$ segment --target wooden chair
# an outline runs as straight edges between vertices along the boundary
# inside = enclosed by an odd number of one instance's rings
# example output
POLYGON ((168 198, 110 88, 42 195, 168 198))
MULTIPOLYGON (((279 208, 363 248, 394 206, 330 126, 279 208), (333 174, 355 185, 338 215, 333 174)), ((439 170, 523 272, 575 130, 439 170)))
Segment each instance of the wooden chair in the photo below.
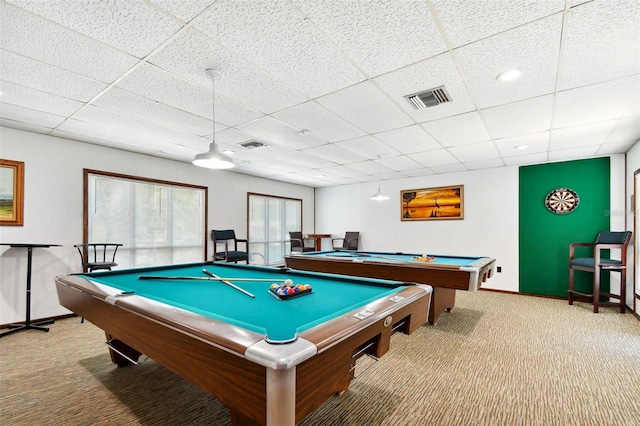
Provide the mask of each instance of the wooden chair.
POLYGON ((290 248, 291 253, 295 253, 310 252, 315 251, 315 239, 303 238, 302 232, 289 232, 290 238, 290 248))
POLYGON ((359 232, 346 232, 344 238, 332 238, 332 245, 333 249, 338 250, 358 250, 359 240, 359 232))
POLYGON ((80 255, 84 272, 92 272, 96 270, 111 270, 111 268, 118 265, 115 260, 118 248, 123 245, 119 243, 85 243, 73 245, 77 248, 80 255))
POLYGON ((599 233, 595 243, 570 243, 569 264, 569 279, 568 302, 571 306, 575 300, 588 302, 593 304, 593 312, 597 313, 600 306, 607 306, 618 307, 621 313, 625 313, 626 301, 626 267, 627 247, 631 239, 632 231, 616 232, 604 231, 599 233), (600 287, 602 271, 620 272, 620 295, 600 291, 600 287), (574 274, 575 270, 585 271, 593 273, 593 286, 591 294, 574 290, 574 274), (602 250, 620 249, 620 260, 604 258, 602 250), (576 257, 576 248, 585 248, 592 248, 592 257, 576 257), (610 299, 618 299, 618 301, 600 301, 601 297, 606 297, 610 299))
POLYGON ((248 246, 248 241, 245 239, 237 239, 234 230, 211 230, 211 237, 213 241, 213 248, 214 252, 213 257, 213 261, 223 261, 236 263, 240 261, 244 261, 249 265, 249 260, 247 252, 248 246), (245 243, 245 251, 238 250, 238 243, 245 243), (220 244, 224 245, 224 250, 221 251, 217 248, 220 244))

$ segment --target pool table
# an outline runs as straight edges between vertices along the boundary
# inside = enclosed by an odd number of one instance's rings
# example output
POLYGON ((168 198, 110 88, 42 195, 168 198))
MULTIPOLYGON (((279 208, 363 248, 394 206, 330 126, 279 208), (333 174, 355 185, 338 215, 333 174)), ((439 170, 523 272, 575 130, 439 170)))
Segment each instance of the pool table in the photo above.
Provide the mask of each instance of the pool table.
POLYGON ((293 269, 382 279, 386 279, 427 284, 433 287, 431 303, 428 322, 436 326, 439 316, 444 312, 453 309, 455 302, 455 290, 476 291, 493 273, 496 260, 488 257, 472 257, 437 255, 429 255, 434 258, 431 262, 418 261, 414 259, 423 255, 397 252, 335 251, 310 252, 285 256, 285 265, 293 269))
POLYGON ((389 351, 391 334, 397 331, 409 334, 425 324, 430 302, 431 287, 392 281, 341 276, 266 267, 212 262, 58 276, 55 281, 60 303, 105 331, 112 361, 120 366, 136 363, 142 353, 209 392, 230 409, 233 424, 283 426, 296 424, 333 395, 347 391, 356 361, 362 354, 377 358, 389 351), (277 299, 269 290, 270 285, 289 279, 295 284, 311 284, 311 292, 285 300, 277 299))

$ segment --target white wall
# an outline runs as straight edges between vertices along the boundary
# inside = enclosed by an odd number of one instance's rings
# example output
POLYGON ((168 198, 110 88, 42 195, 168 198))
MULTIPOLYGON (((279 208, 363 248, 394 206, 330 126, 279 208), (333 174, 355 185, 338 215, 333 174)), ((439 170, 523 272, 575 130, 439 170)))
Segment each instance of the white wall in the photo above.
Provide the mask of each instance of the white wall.
POLYGON ((391 197, 386 201, 373 201, 368 198, 377 190, 377 183, 372 183, 316 189, 316 231, 342 235, 347 231, 357 231, 361 232, 360 249, 375 251, 397 251, 448 255, 485 256, 497 259, 497 265, 502 267, 502 273, 494 275, 484 286, 488 288, 518 292, 518 167, 507 167, 381 182, 382 189, 391 197), (464 220, 438 220, 401 222, 400 190, 456 185, 464 184, 464 220))
MULTIPOLYGON (((635 171, 640 169, 640 140, 626 153, 626 207, 625 211, 626 215, 626 229, 634 232, 634 236, 632 240, 632 246, 628 251, 627 265, 631 265, 634 258, 634 253, 638 252, 640 249, 636 243, 639 237, 636 233, 640 232, 639 228, 634 229, 635 207, 631 200, 634 190, 634 175, 635 171)), ((640 303, 633 293, 633 288, 634 276, 640 277, 636 271, 638 271, 638 265, 631 269, 628 269, 627 288, 627 296, 626 301, 627 305, 633 307, 635 302, 635 312, 640 312, 640 303)), ((640 294, 640 285, 636 280, 636 292, 640 294)), ((634 202, 640 207, 640 199, 634 202)), ((637 189, 640 190, 640 184, 637 189)), ((636 194, 637 198, 640 194, 636 194)))
MULTIPOLYGON (((202 169, 189 164, 33 133, 0 127, 0 158, 25 162, 24 226, 0 226, 0 243, 34 243, 59 244, 63 246, 34 250, 31 315, 32 319, 63 315, 70 312, 59 305, 54 283, 54 276, 81 271, 80 258, 73 245, 82 242, 83 228, 83 168, 186 183, 209 187, 208 228, 235 229, 239 237, 246 237, 246 192, 255 192, 303 199, 303 232, 310 233, 314 231, 314 189, 230 172, 202 169)), ((0 245, 0 325, 24 320, 26 305, 26 249, 14 249, 0 245)), ((209 239, 208 255, 212 255, 212 245, 209 239)))
MULTIPOLYGON (((494 257, 502 268, 502 273, 497 273, 482 286, 485 288, 517 292, 519 288, 519 261, 518 202, 519 196, 518 167, 499 168, 421 177, 382 182, 382 188, 391 198, 386 201, 378 202, 368 199, 377 189, 377 183, 372 183, 323 188, 316 190, 316 232, 331 233, 337 236, 343 235, 345 231, 361 231, 361 249, 376 251, 396 251, 450 255, 494 257), (401 222, 400 190, 455 185, 464 184, 464 220, 446 220, 401 222)), ((624 155, 612 155, 611 160, 611 209, 621 211, 625 209, 624 180, 624 155)), ((624 229, 624 215, 611 215, 611 229, 624 229)))

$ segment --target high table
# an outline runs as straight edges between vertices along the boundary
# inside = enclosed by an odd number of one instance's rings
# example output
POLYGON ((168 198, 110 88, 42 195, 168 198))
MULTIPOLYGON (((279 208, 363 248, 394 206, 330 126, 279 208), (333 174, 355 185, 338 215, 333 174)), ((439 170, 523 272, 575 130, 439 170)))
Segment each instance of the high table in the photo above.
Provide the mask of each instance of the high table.
POLYGON ((428 262, 417 260, 422 255, 397 252, 335 251, 310 252, 285 256, 285 265, 290 268, 309 271, 412 282, 427 284, 433 287, 429 317, 429 323, 435 325, 441 313, 454 308, 456 290, 476 291, 492 275, 495 268, 495 259, 487 257, 477 257, 434 255, 432 260, 428 262))
POLYGON ((31 329, 47 332, 50 330, 42 325, 52 324, 55 320, 50 320, 33 323, 31 321, 31 286, 32 264, 32 254, 34 248, 41 248, 58 247, 61 245, 51 244, 12 243, 0 243, 3 246, 9 246, 13 248, 27 248, 27 271, 26 294, 26 319, 24 324, 11 324, 7 326, 13 330, 0 334, 0 338, 18 332, 31 329))
POLYGON ((306 236, 307 238, 311 238, 315 240, 315 250, 317 251, 321 251, 321 240, 324 238, 330 238, 333 236, 330 234, 307 234, 306 236))

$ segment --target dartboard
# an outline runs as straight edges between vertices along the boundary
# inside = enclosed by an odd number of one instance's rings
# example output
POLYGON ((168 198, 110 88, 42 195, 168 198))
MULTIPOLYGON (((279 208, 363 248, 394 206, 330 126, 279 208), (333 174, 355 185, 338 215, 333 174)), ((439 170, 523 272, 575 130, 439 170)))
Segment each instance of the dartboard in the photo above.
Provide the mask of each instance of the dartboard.
POLYGON ((545 207, 551 212, 557 214, 568 214, 577 208, 579 203, 579 197, 576 192, 568 188, 558 188, 551 191, 545 198, 545 207))

